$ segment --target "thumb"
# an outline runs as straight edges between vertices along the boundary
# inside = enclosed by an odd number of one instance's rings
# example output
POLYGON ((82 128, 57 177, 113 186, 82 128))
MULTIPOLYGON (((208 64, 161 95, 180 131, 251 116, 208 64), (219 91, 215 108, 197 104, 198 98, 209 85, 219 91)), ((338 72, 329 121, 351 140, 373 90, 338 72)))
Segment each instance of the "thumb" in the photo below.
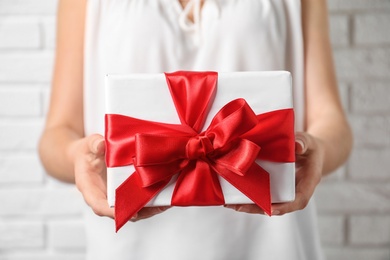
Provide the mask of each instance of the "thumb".
POLYGON ((310 135, 306 134, 308 133, 301 132, 297 132, 295 135, 295 152, 300 155, 305 154, 309 145, 310 139, 310 135))
POLYGON ((88 137, 89 140, 88 141, 89 148, 91 152, 97 155, 104 155, 105 151, 105 141, 103 136, 98 134, 94 134, 88 137))

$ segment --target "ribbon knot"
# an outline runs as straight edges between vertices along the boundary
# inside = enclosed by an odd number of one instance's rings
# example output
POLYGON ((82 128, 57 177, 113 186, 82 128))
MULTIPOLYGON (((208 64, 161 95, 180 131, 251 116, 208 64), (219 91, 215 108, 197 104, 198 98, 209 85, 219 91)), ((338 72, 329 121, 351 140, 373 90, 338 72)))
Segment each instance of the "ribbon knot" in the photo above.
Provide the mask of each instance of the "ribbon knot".
POLYGON ((189 160, 193 160, 206 157, 207 155, 208 154, 214 151, 214 149, 213 145, 211 141, 207 136, 203 135, 199 135, 192 138, 190 138, 186 146, 186 153, 187 157, 189 160))

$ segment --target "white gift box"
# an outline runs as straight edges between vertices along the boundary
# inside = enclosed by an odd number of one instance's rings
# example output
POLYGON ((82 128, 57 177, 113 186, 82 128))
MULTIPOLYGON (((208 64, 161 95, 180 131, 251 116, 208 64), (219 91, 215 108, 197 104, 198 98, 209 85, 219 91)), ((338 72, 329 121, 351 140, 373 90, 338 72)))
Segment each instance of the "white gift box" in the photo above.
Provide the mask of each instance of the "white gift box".
MULTIPOLYGON (((118 114, 151 121, 176 124, 180 123, 166 80, 165 75, 161 74, 106 75, 106 114, 118 114)), ((291 73, 284 71, 268 71, 266 72, 246 72, 218 73, 217 93, 206 120, 204 128, 208 126, 215 115, 224 105, 237 98, 244 98, 256 114, 260 114, 277 110, 293 108, 291 73)), ((270 182, 272 203, 293 201, 295 197, 295 163, 278 163, 261 160, 255 161, 270 174, 270 182)), ((117 167, 107 167, 107 195, 109 206, 115 206, 115 189, 134 172, 134 165, 117 167)), ((253 202, 220 176, 219 179, 226 204, 245 204, 253 202)), ((170 205, 176 179, 175 176, 164 189, 147 204, 147 206, 157 206, 170 205)))

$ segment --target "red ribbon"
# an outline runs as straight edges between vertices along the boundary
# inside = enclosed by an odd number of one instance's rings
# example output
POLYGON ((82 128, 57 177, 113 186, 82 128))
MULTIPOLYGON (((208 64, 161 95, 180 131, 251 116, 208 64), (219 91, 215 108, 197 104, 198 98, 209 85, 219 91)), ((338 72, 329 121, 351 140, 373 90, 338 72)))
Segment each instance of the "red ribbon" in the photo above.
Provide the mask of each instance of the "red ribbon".
POLYGON ((147 121, 120 115, 106 114, 106 162, 108 167, 114 167, 134 164, 135 172, 116 189, 115 218, 117 231, 167 185, 174 175, 178 175, 171 201, 172 206, 192 206, 225 205, 223 193, 218 179, 218 175, 224 178, 270 215, 271 203, 269 174, 256 163, 255 159, 263 159, 278 162, 293 162, 295 158, 293 125, 294 121, 292 108, 256 115, 243 99, 236 99, 226 105, 216 114, 207 130, 199 134, 216 93, 217 72, 178 72, 165 75, 177 111, 182 124, 178 125, 147 121))

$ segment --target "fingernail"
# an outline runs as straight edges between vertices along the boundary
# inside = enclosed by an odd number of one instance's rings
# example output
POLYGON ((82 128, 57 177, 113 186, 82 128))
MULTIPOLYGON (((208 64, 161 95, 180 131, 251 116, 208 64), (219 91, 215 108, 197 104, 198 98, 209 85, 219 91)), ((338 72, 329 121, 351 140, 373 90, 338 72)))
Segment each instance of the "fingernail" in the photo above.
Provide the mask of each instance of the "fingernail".
POLYGON ((169 206, 161 206, 163 207, 159 207, 160 212, 163 212, 169 209, 171 207, 169 206))
POLYGON ((305 146, 304 147, 304 142, 301 140, 297 139, 296 142, 300 145, 302 150, 304 150, 305 146))
POLYGON ((273 215, 276 215, 280 214, 280 211, 278 210, 274 210, 270 213, 273 215))
POLYGON ((239 205, 236 209, 236 211, 241 212, 245 212, 245 205, 239 205))
POLYGON ((138 213, 134 214, 131 218, 130 221, 133 221, 137 219, 138 215, 138 213))

